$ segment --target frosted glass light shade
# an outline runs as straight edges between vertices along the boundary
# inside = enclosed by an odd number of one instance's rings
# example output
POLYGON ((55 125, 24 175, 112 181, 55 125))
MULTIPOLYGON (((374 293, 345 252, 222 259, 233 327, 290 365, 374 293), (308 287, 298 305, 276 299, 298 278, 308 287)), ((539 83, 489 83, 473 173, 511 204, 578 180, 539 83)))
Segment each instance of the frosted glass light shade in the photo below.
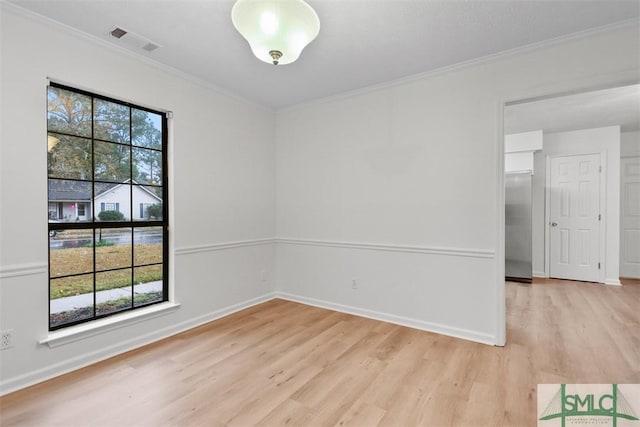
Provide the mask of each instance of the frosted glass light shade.
POLYGON ((232 21, 235 27, 248 42, 255 56, 265 62, 277 64, 288 64, 297 60, 302 51, 319 34, 320 22, 316 13, 304 0, 238 0, 232 8, 232 21))

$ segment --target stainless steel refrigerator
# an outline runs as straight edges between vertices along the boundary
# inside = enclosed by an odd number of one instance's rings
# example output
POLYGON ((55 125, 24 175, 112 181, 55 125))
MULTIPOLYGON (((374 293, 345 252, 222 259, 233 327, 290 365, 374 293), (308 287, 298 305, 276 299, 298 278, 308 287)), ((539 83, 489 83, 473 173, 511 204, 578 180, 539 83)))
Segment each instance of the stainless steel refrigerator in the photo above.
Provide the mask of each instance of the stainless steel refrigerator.
POLYGON ((530 283, 532 279, 532 177, 530 171, 525 172, 505 173, 505 180, 505 275, 507 280, 526 282, 530 283))

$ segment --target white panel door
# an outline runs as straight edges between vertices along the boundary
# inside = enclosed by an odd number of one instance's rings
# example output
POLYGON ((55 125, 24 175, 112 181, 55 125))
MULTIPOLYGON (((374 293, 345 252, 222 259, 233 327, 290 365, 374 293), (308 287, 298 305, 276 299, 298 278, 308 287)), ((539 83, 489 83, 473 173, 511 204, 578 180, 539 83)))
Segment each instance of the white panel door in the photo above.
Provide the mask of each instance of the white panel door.
POLYGON ((640 278, 640 157, 621 158, 621 231, 620 237, 621 247, 620 277, 640 278))
POLYGON ((552 157, 550 168, 550 237, 549 254, 550 264, 549 268, 551 277, 575 280, 599 282, 600 276, 599 270, 600 238, 599 228, 600 202, 600 154, 552 157))

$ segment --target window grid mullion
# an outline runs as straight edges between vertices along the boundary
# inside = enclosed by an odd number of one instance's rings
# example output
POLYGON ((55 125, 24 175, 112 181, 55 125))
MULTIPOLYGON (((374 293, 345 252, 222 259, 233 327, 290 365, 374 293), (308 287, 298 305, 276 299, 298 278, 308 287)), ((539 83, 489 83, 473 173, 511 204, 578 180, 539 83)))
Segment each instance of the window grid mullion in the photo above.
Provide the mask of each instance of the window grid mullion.
MULTIPOLYGON (((133 140, 133 129, 132 122, 133 124, 132 109, 129 107, 129 165, 130 183, 129 194, 130 198, 129 211, 130 219, 133 223, 134 218, 133 191, 134 186, 133 173, 133 161, 134 161, 132 144, 133 140)), ((135 297, 134 288, 135 284, 134 277, 134 269, 135 261, 134 256, 135 240, 135 227, 131 226, 131 307, 134 308, 134 295, 135 297)))
POLYGON ((97 297, 96 293, 97 287, 97 275, 96 271, 97 265, 96 243, 95 210, 95 141, 94 137, 95 133, 95 123, 94 119, 95 115, 94 109, 95 99, 93 96, 91 99, 91 153, 92 173, 91 194, 92 216, 93 238, 92 253, 93 251, 93 314, 92 318, 95 319, 97 312, 97 297))
MULTIPOLYGON (((62 130, 50 130, 48 124, 46 132, 64 136, 83 138, 90 141, 91 180, 66 178, 54 174, 46 179, 62 181, 87 182, 91 185, 90 193, 91 199, 85 206, 85 216, 90 215, 85 222, 48 222, 48 232, 54 231, 88 229, 91 233, 92 242, 91 246, 92 266, 93 271, 89 272, 63 275, 52 278, 51 260, 48 266, 49 278, 49 300, 51 301, 51 280, 90 274, 92 278, 92 316, 55 325, 51 324, 51 304, 49 304, 49 329, 53 330, 105 317, 120 312, 135 309, 135 267, 160 266, 162 273, 162 295, 160 301, 145 302, 144 306, 168 300, 168 256, 167 179, 167 116, 157 111, 61 85, 52 82, 49 86, 85 97, 90 111, 90 137, 74 134, 72 128, 69 133, 62 130), (129 159, 129 221, 102 222, 96 216, 97 183, 112 184, 126 184, 119 181, 109 181, 96 178, 96 158, 97 142, 105 142, 121 146, 128 145, 129 159), (163 216, 161 220, 145 220, 142 213, 139 221, 134 221, 134 189, 143 187, 134 182, 134 155, 135 147, 161 153, 162 172, 159 184, 150 183, 146 186, 153 188, 162 188, 162 212, 163 216), (97 283, 99 273, 123 270, 131 269, 130 279, 131 285, 131 301, 127 308, 102 313, 98 312, 97 283), (98 271, 98 251, 100 247, 98 239, 102 236, 103 229, 127 228, 129 226, 130 250, 130 263, 124 266, 98 271), (96 100, 102 100, 128 108, 122 112, 128 112, 128 125, 129 131, 128 144, 99 137, 96 116, 96 100), (160 149, 149 147, 133 145, 133 108, 145 112, 159 115, 161 119, 161 129, 156 128, 160 133, 162 143, 160 149), (158 226, 161 231, 161 262, 144 263, 137 266, 135 260, 136 251, 135 247, 136 231, 158 226), (87 205, 90 211, 86 213, 87 205)), ((116 123, 111 121, 110 116, 113 112, 107 108, 104 116, 107 124, 116 123)), ((105 153, 107 163, 111 161, 108 149, 105 153)), ((49 260, 51 259, 51 239, 48 246, 49 260)), ((64 203, 70 203, 63 200, 54 203, 60 203, 61 209, 64 203)), ((72 208, 78 209, 77 201, 72 208)), ((78 210, 73 213, 78 218, 78 210)), ((144 197, 139 203, 145 203, 144 197)), ((150 280, 154 280, 152 275, 150 280)))

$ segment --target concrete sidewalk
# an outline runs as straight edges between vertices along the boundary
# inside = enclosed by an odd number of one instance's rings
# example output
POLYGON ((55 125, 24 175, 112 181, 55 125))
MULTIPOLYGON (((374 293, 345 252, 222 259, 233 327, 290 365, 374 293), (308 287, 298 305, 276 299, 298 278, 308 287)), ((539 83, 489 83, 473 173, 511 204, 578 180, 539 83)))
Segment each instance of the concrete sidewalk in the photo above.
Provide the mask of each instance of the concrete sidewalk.
MULTIPOLYGON (((93 305, 93 293, 72 296, 55 299, 50 301, 50 313, 53 314, 85 307, 89 307, 93 305)), ((98 304, 122 298, 131 296, 131 288, 119 288, 117 289, 106 290, 96 292, 96 303, 98 304)), ((134 294, 143 294, 153 292, 162 292, 162 281, 156 281, 134 285, 134 294)))

